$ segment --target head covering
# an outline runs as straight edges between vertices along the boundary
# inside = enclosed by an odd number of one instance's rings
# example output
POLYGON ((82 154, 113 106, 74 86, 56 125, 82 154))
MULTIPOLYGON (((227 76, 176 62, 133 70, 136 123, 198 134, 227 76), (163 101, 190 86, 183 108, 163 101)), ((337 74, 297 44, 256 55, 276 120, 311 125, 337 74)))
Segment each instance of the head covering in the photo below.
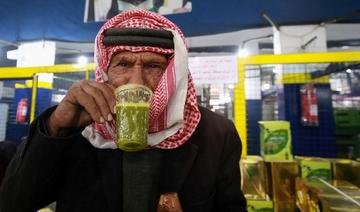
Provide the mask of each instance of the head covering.
MULTIPOLYGON (((108 80, 107 75, 107 69, 112 56, 120 51, 143 52, 153 52, 163 54, 172 54, 167 67, 155 90, 150 106, 149 123, 148 145, 155 148, 170 149, 178 147, 187 141, 195 130, 200 120, 200 113, 196 101, 196 96, 194 87, 190 73, 188 69, 188 63, 187 48, 183 33, 176 25, 161 15, 147 11, 141 10, 128 10, 112 18, 104 24, 96 36, 95 53, 96 70, 95 74, 97 82, 105 82, 108 80), (173 35, 174 49, 170 49, 150 46, 128 46, 124 45, 110 46, 104 46, 103 41, 105 31, 111 28, 134 28, 164 30, 170 31, 173 35)), ((116 149, 115 124, 113 120, 111 123, 98 124, 94 123, 86 127, 82 133, 84 137, 88 139, 92 145, 98 148, 107 148, 116 149)))

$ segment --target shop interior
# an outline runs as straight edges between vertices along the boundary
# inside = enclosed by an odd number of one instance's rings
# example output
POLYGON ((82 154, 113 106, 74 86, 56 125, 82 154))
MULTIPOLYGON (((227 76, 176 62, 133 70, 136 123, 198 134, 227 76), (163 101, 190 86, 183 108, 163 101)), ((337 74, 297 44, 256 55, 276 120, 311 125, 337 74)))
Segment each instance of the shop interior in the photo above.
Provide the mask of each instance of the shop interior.
MULTIPOLYGON (((189 46, 189 69, 194 79, 198 105, 209 109, 234 122, 242 141, 243 151, 239 165, 241 172, 241 188, 248 202, 248 211, 360 211, 360 2, 353 1, 346 3, 339 0, 329 2, 322 0, 320 9, 309 0, 296 2, 295 6, 312 10, 304 15, 304 10, 290 9, 296 16, 278 11, 290 3, 275 1, 274 5, 256 0, 258 7, 251 4, 232 1, 234 6, 212 0, 211 4, 218 5, 219 16, 218 21, 213 21, 216 12, 207 5, 205 11, 197 11, 204 5, 198 1, 192 1, 193 12, 168 16, 183 27, 189 46), (251 20, 247 23, 240 21, 242 12, 251 20), (267 9, 267 13, 260 15, 260 11, 267 9), (244 6, 239 13, 234 12, 244 6)), ((83 32, 71 35, 71 28, 65 27, 62 33, 42 22, 45 14, 38 16, 34 12, 34 20, 26 27, 6 33, 0 29, 0 141, 14 142, 18 145, 25 140, 32 121, 46 109, 59 103, 73 83, 82 80, 94 80, 93 40, 100 23, 83 23, 82 19, 75 23, 83 32), (38 34, 28 29, 39 23, 45 25, 38 34), (30 57, 36 49, 41 57, 30 57), (47 58, 35 65, 34 61, 43 59, 47 58)), ((81 3, 74 3, 68 0, 65 8, 82 18, 84 7, 81 3)), ((58 6, 59 3, 48 3, 40 1, 45 7, 58 6)), ((26 6, 30 12, 34 6, 27 3, 20 8, 20 13, 26 6)), ((51 18, 49 22, 63 21, 68 24, 63 18, 51 18)), ((19 19, 20 23, 26 24, 26 19, 19 19)), ((14 18, 10 13, 5 18, 14 18)), ((12 20, 5 23, 13 24, 12 20)))

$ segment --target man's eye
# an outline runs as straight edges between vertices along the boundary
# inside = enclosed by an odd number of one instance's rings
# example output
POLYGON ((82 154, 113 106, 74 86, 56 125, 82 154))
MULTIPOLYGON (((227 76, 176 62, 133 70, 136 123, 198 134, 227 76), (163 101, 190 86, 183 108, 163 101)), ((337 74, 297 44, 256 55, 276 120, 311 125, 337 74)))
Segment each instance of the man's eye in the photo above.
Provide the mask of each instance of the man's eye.
POLYGON ((163 67, 159 64, 155 63, 151 63, 147 65, 149 67, 147 68, 156 69, 162 69, 163 67))
POLYGON ((158 68, 161 67, 157 64, 150 64, 149 67, 152 68, 158 68))
POLYGON ((129 63, 125 62, 120 62, 116 64, 116 66, 121 67, 128 67, 129 65, 129 63))

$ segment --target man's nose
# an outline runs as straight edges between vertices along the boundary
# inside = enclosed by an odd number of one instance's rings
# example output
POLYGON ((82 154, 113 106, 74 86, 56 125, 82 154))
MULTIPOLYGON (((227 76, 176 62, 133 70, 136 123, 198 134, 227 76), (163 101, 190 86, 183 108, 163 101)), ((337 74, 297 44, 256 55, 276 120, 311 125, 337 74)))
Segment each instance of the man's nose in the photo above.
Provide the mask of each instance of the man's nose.
POLYGON ((145 85, 145 81, 143 67, 141 66, 135 66, 131 72, 129 78, 128 83, 137 84, 145 85))

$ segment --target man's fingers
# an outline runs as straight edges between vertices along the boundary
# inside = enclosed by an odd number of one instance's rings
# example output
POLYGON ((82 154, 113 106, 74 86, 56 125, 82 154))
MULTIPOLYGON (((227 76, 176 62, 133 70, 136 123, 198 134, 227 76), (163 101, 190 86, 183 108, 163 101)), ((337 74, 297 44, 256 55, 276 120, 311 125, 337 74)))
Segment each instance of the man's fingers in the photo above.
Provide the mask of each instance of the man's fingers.
MULTIPOLYGON (((93 121, 99 123, 103 123, 106 121, 110 121, 114 118, 112 114, 115 103, 115 99, 113 89, 112 87, 108 86, 104 83, 100 83, 87 81, 81 81, 74 84, 70 89, 66 97, 67 101, 71 104, 75 106, 77 105, 84 109, 80 113, 73 114, 79 118, 75 119, 80 121, 76 124, 87 123, 93 121)), ((69 109, 74 110, 70 105, 69 109)))
MULTIPOLYGON (((109 103, 107 99, 111 97, 106 97, 110 94, 104 94, 102 90, 101 90, 98 85, 97 87, 90 85, 91 84, 84 82, 86 83, 82 83, 80 87, 84 92, 90 96, 91 96, 94 101, 95 104, 100 112, 102 117, 100 117, 100 122, 109 121, 111 121, 113 118, 111 114, 112 112, 110 109, 109 103)), ((94 106, 91 106, 91 108, 94 108, 94 106)))
POLYGON ((79 86, 77 93, 76 98, 79 104, 84 108, 94 121, 99 123, 103 123, 105 120, 97 104, 92 96, 88 94, 80 87, 79 86))
POLYGON ((114 113, 113 109, 115 105, 115 98, 114 91, 114 87, 108 84, 104 83, 91 82, 90 85, 98 89, 100 89, 104 96, 108 104, 110 112, 111 110, 112 112, 113 113, 114 113))
POLYGON ((91 116, 86 110, 82 110, 80 113, 80 119, 78 123, 78 126, 76 127, 86 126, 90 124, 94 121, 91 116))

